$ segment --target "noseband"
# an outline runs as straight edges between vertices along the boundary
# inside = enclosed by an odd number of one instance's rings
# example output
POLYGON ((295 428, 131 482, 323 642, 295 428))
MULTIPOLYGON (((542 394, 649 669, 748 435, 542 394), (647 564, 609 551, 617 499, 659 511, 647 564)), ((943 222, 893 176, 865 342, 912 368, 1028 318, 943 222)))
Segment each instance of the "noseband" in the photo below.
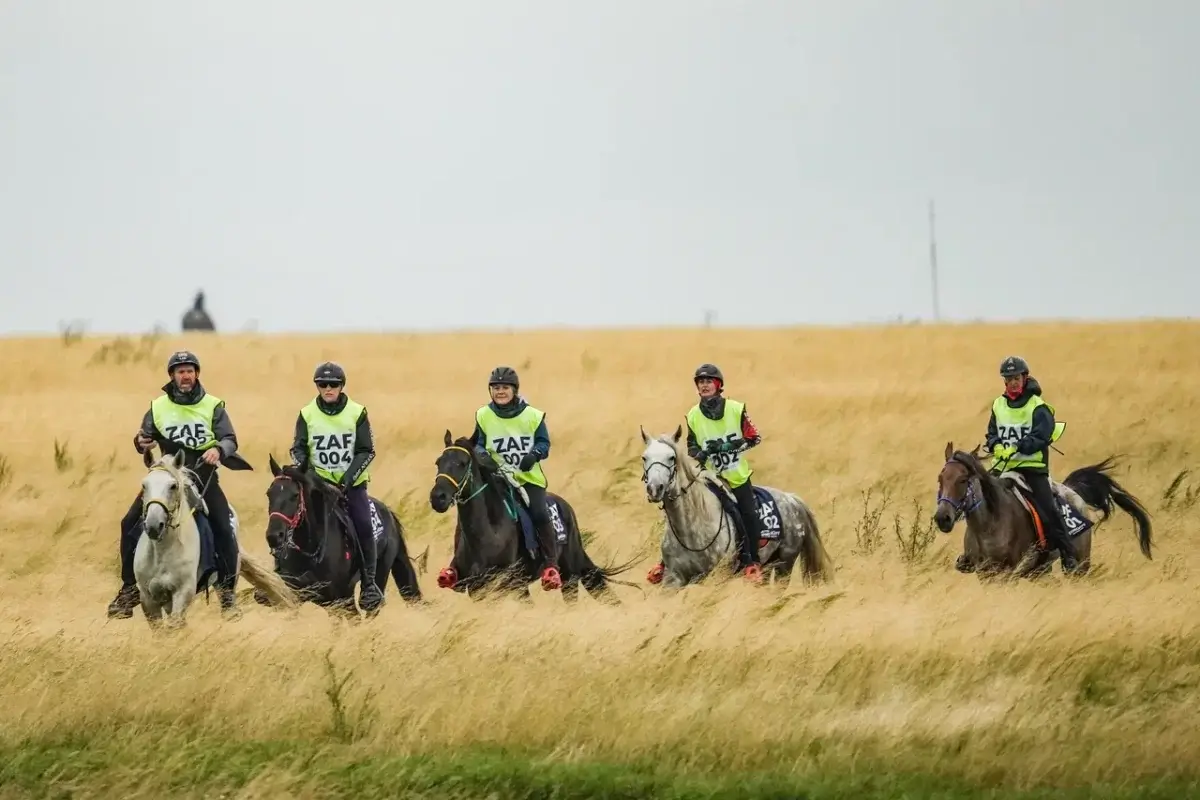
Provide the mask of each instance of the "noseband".
POLYGON ((962 463, 953 458, 944 463, 943 470, 953 462, 967 470, 968 477, 967 488, 962 501, 956 501, 943 493, 940 478, 937 499, 937 505, 944 503, 950 506, 955 511, 953 521, 955 522, 976 510, 983 504, 983 498, 976 494, 975 487, 979 478, 971 473, 969 469, 962 463))
POLYGON ((319 537, 318 543, 313 552, 304 551, 294 540, 294 533, 306 516, 307 511, 306 494, 302 483, 287 475, 280 475, 274 479, 273 484, 285 482, 296 483, 299 500, 295 514, 289 516, 280 511, 270 511, 268 521, 278 518, 284 522, 285 528, 281 543, 277 548, 270 548, 271 555, 277 558, 280 550, 292 550, 313 561, 320 561, 324 552, 324 537, 319 537))
POLYGON ((456 505, 462 505, 468 502, 488 488, 486 482, 464 499, 463 494, 470 486, 473 476, 474 454, 465 448, 457 445, 453 445, 444 449, 438 461, 451 451, 460 451, 468 456, 468 461, 463 478, 457 479, 446 473, 439 471, 435 477, 435 483, 440 479, 444 479, 455 488, 453 499, 456 505))

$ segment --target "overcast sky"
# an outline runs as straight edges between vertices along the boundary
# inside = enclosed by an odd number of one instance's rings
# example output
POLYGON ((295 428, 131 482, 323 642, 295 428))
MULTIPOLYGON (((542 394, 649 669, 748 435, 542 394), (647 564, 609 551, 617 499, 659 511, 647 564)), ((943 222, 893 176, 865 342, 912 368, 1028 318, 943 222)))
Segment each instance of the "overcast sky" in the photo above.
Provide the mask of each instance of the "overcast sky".
POLYGON ((91 330, 141 332, 160 322, 174 329, 200 287, 220 328, 283 331, 699 323, 709 307, 721 325, 835 323, 930 316, 927 203, 936 199, 944 318, 1192 316, 1200 305, 1200 3, 1193 0, 763 0, 325 1, 0 0, 0 332, 53 332, 65 319, 88 319, 91 330))

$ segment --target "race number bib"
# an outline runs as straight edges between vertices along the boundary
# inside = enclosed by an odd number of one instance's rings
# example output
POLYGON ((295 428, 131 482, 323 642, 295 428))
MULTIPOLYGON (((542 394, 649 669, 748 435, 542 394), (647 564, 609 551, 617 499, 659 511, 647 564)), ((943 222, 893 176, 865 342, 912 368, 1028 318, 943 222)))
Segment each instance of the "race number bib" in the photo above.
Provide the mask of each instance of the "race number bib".
POLYGON ((1014 426, 997 425, 997 432, 1002 442, 1006 445, 1014 445, 1027 435, 1032 428, 1020 425, 1014 426))
POLYGON ((313 445, 314 459, 318 466, 329 471, 344 470, 349 466, 352 460, 353 441, 353 434, 317 434, 313 436, 313 445))
POLYGON ((379 541, 384 531, 384 525, 379 513, 378 507, 373 500, 368 503, 370 510, 370 518, 374 540, 379 541))
POLYGON ((765 501, 760 500, 758 507, 758 515, 762 523, 763 533, 764 538, 771 540, 778 539, 781 532, 781 525, 778 511, 774 499, 765 501))
MULTIPOLYGON (((708 463, 711 468, 719 473, 735 469, 739 466, 742 453, 734 451, 735 452, 722 452, 708 455, 708 463)), ((740 442, 735 442, 732 435, 727 439, 723 439, 709 440, 720 442, 726 445, 733 445, 740 444, 740 442)))
POLYGON ((204 422, 193 422, 180 425, 167 425, 164 432, 167 439, 190 449, 197 449, 208 440, 208 429, 204 422))
POLYGON ((523 456, 529 453, 532 448, 533 442, 533 436, 505 436, 501 437, 495 437, 491 439, 492 450, 503 463, 512 468, 517 468, 523 456))
POLYGON ((557 539, 559 543, 565 543, 567 539, 566 529, 561 517, 559 508, 556 502, 548 501, 547 505, 552 527, 556 534, 557 539))

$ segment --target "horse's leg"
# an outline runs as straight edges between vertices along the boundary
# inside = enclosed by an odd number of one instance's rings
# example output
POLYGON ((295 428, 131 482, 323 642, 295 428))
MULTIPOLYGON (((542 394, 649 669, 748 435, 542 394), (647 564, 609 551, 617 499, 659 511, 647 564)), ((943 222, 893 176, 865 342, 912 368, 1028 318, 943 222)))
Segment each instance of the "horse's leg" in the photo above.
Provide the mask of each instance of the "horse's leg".
POLYGON ((564 580, 561 587, 561 591, 564 602, 570 603, 577 602, 579 595, 579 590, 581 582, 579 578, 574 577, 564 580))
POLYGON ((186 624, 186 612, 195 594, 195 588, 185 579, 184 584, 173 592, 170 605, 169 619, 173 628, 183 628, 186 624))
POLYGON ((1092 535, 1095 529, 1094 525, 1091 529, 1073 538, 1074 546, 1078 567, 1074 575, 1082 577, 1090 571, 1091 563, 1090 563, 1092 543, 1092 535))

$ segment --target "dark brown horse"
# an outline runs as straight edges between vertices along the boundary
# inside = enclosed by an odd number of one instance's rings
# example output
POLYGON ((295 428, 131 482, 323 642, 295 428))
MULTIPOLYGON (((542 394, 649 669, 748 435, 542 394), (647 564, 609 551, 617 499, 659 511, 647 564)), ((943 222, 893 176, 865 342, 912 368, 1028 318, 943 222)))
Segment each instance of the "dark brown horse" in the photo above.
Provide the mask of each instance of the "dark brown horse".
MULTIPOLYGON (((521 501, 498 471, 495 461, 475 450, 467 438, 454 439, 448 429, 444 438, 445 448, 436 460, 437 474, 430 492, 430 506, 439 515, 456 507, 457 516, 452 563, 439 576, 439 586, 461 592, 480 593, 489 585, 500 592, 516 592, 523 600, 529 597, 529 584, 537 579, 543 565, 542 554, 533 554, 524 542, 521 501)), ((598 567, 586 552, 573 508, 558 494, 546 492, 552 518, 558 519, 558 562, 563 583, 561 589, 564 600, 577 600, 580 584, 597 600, 613 604, 620 603, 609 583, 620 583, 642 588, 612 577, 629 569, 635 561, 608 568, 598 567)))
MULTIPOLYGON (((943 533, 949 533, 960 518, 965 517, 964 550, 974 570, 983 577, 1008 572, 1021 577, 1044 574, 1052 563, 1054 552, 1038 546, 1038 530, 1030 513, 1015 491, 1017 479, 1009 475, 995 476, 984 466, 978 448, 972 452, 957 451, 949 441, 945 451, 945 463, 938 477, 938 495, 934 521, 943 533)), ((1109 518, 1115 505, 1132 517, 1141 551, 1147 559, 1151 558, 1151 524, 1148 512, 1134 496, 1129 493, 1107 473, 1115 465, 1110 457, 1097 464, 1082 467, 1070 473, 1062 483, 1051 481, 1052 488, 1060 504, 1066 504, 1088 523, 1078 526, 1086 529, 1072 537, 1082 576, 1090 568, 1092 535, 1100 523, 1109 518)))

